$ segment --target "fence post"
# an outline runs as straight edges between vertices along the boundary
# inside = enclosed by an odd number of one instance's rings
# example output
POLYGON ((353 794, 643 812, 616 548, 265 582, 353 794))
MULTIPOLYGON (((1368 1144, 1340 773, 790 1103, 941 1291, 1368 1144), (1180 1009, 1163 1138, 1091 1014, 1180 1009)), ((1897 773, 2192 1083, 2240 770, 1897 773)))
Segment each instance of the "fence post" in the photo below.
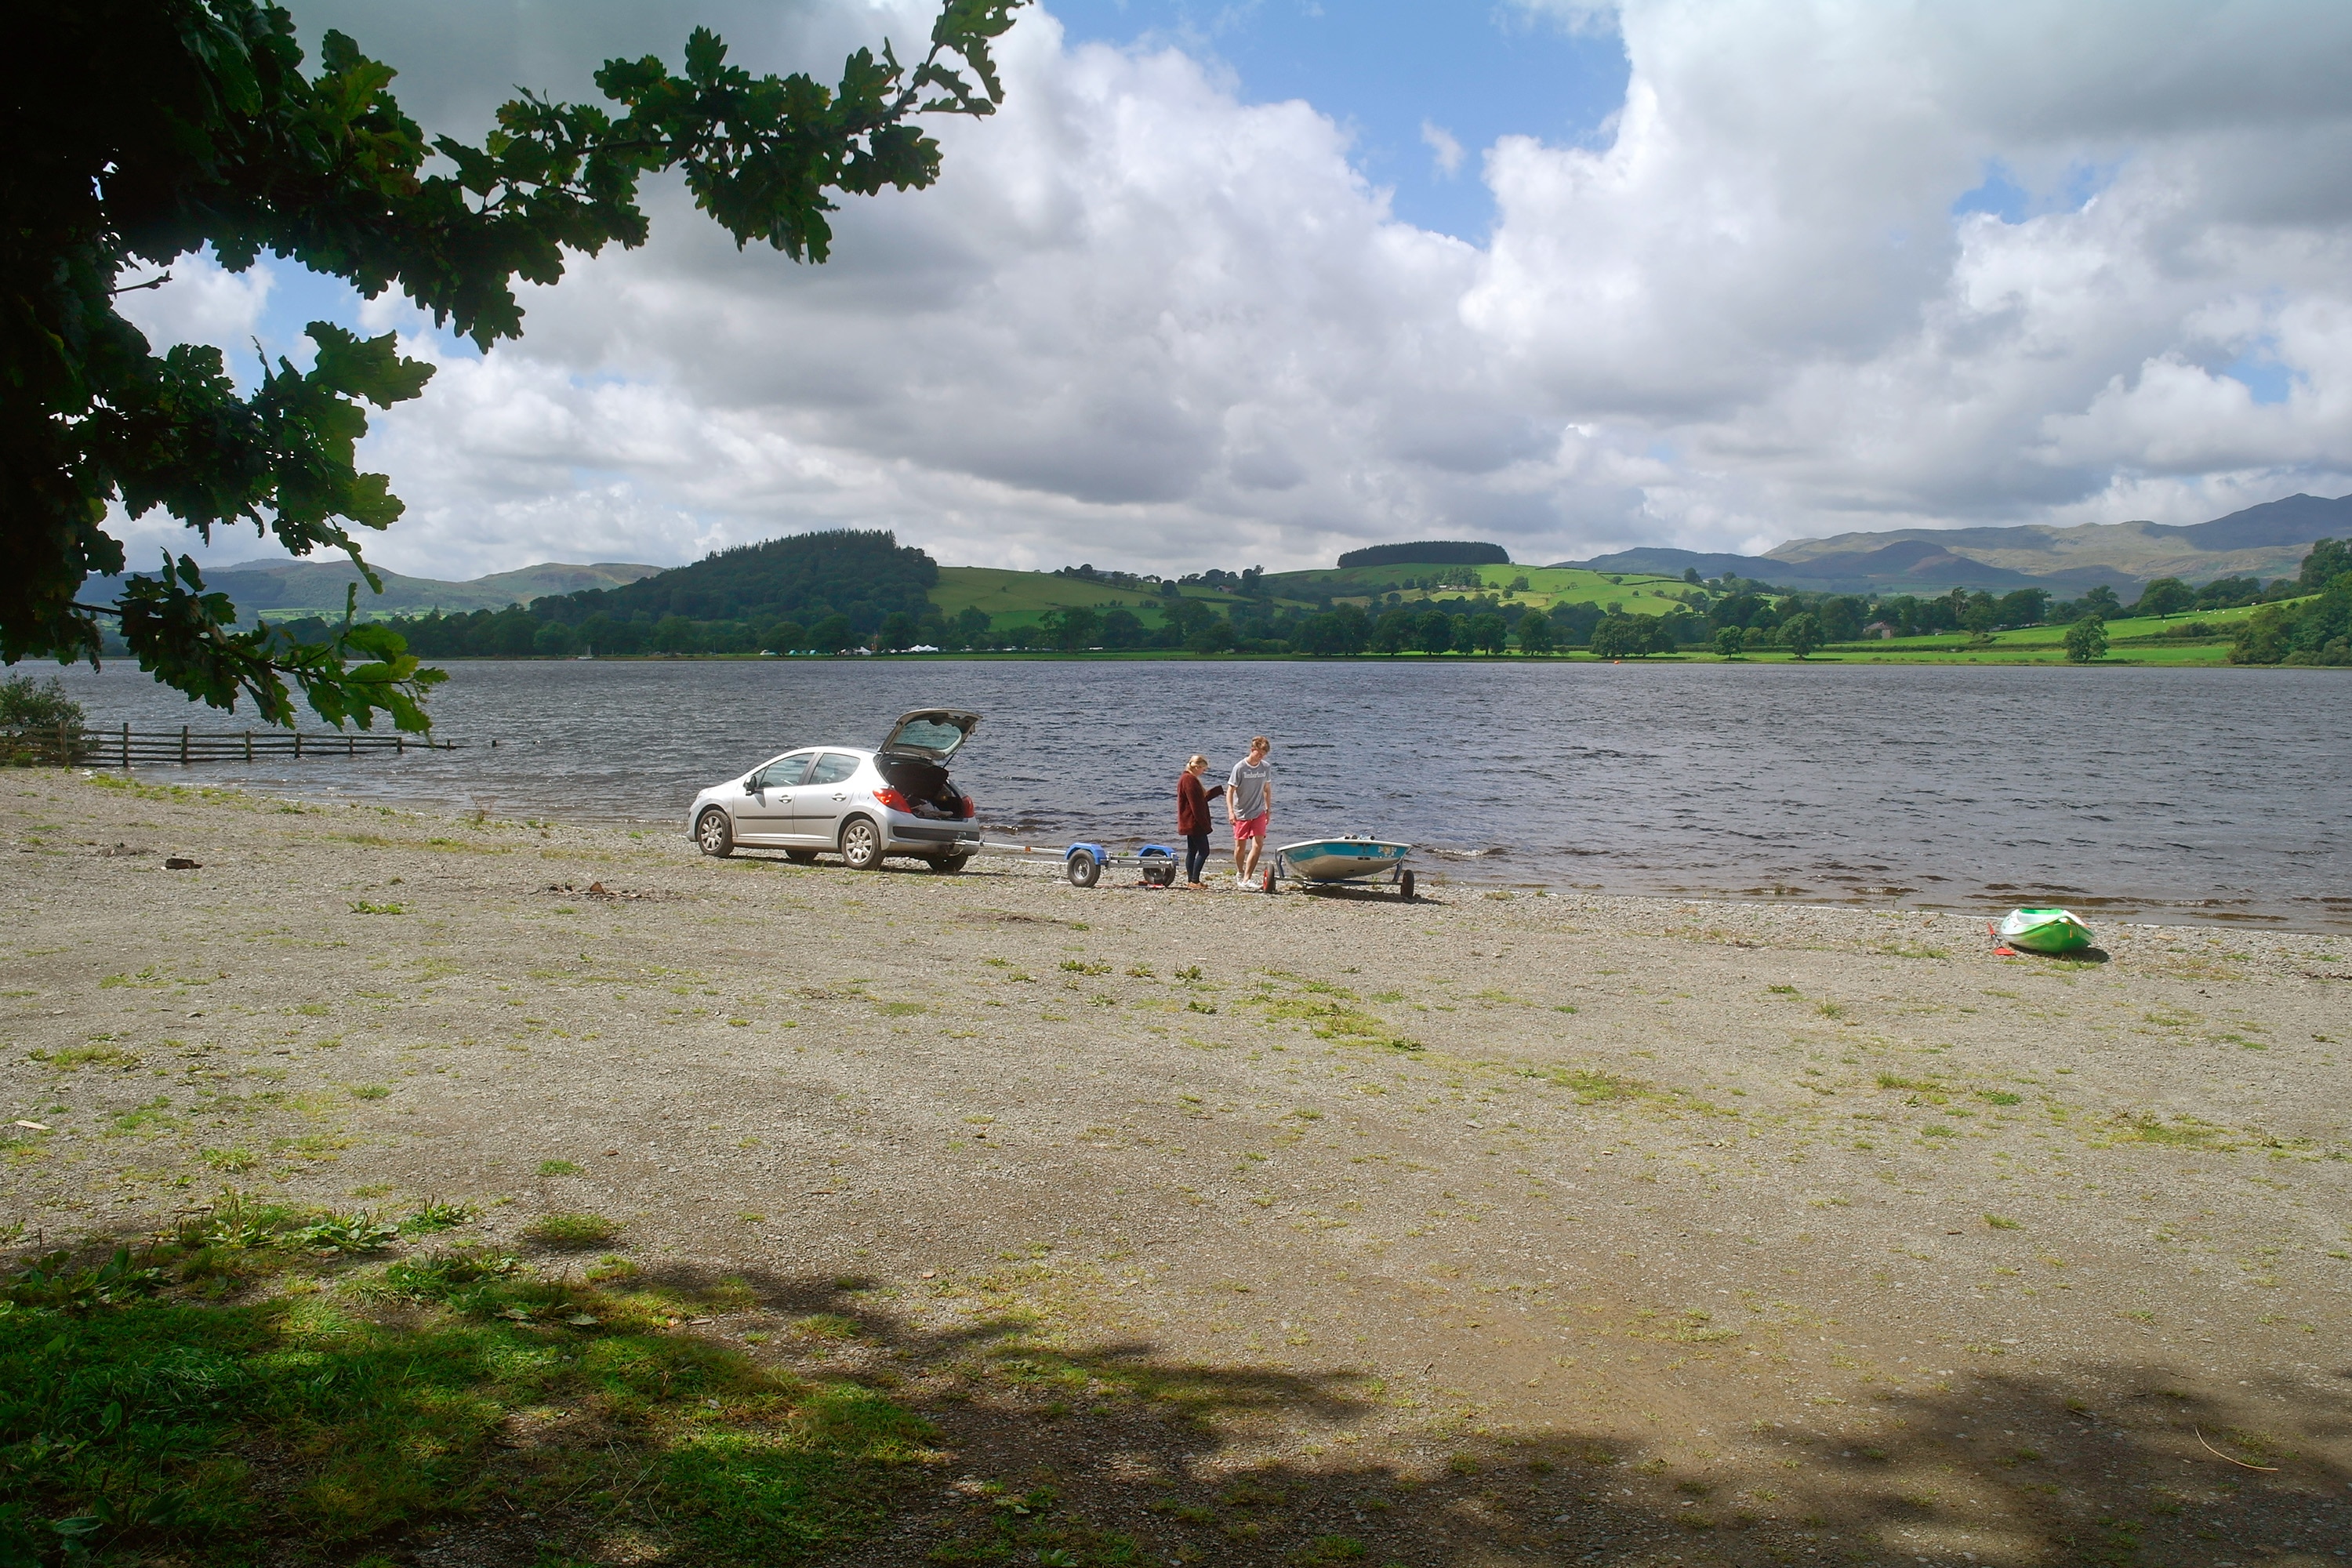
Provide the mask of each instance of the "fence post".
POLYGON ((356 757, 356 736, 347 732, 347 757, 356 757))
POLYGON ((302 733, 298 727, 294 731, 293 743, 293 756, 299 760, 302 754, 302 733))
POLYGON ((245 759, 249 764, 253 760, 253 733, 249 728, 245 733, 244 742, 245 759))
POLYGON ((184 765, 189 762, 189 727, 184 724, 180 745, 180 762, 184 765))
POLYGON ((62 767, 70 766, 72 758, 68 743, 66 721, 60 720, 58 724, 58 764, 62 767))
POLYGON ((131 768, 131 736, 130 726, 126 721, 121 728, 121 768, 127 776, 131 768))

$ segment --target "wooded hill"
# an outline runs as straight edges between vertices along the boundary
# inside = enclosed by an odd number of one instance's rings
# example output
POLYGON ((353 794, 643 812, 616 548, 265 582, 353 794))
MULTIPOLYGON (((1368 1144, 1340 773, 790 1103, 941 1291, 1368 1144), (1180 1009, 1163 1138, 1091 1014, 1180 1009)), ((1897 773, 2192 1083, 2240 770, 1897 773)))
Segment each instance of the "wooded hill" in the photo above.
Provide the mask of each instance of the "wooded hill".
POLYGON ((786 619, 809 626, 836 614, 845 616, 854 630, 869 634, 894 612, 922 617, 939 577, 939 564, 919 548, 898 546, 890 531, 840 531, 794 535, 719 552, 702 560, 619 587, 536 599, 530 608, 540 618, 578 627, 601 616, 614 621, 660 621, 671 616, 695 621, 747 622, 762 627, 786 619))

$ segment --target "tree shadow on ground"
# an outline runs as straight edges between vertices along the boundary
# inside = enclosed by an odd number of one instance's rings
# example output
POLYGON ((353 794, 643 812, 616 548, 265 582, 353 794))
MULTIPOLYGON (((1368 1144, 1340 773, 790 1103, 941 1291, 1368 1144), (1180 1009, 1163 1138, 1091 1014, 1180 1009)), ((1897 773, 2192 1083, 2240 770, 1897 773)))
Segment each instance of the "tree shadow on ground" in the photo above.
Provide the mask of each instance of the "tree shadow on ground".
MULTIPOLYGON (((669 1264, 588 1280, 565 1268, 477 1273, 457 1291, 420 1297, 373 1264, 327 1261, 214 1313, 198 1294, 139 1305, 130 1255, 106 1268, 37 1268, 13 1275, 0 1347, 14 1393, 0 1404, 0 1476, 23 1476, 32 1443, 104 1449, 116 1400, 137 1419, 188 1409, 189 1357, 212 1340, 207 1387, 243 1388, 273 1410, 218 1456, 254 1481, 265 1518, 245 1543, 170 1524, 86 1521, 109 1562, 151 1543, 183 1562, 561 1568, 609 1564, 1233 1564, 1249 1568, 1346 1563, 1461 1568, 1526 1564, 2085 1564, 2333 1568, 2352 1550, 2351 1357, 2221 1393, 2157 1363, 1932 1373, 1853 1404, 1820 1398, 1801 1415, 1667 1431, 1639 1417, 1652 1387, 1624 1376, 1609 1388, 1613 1426, 1572 1412, 1491 1430, 1470 1405, 1422 1405, 1364 1371, 1187 1360, 1143 1338, 1087 1340, 1029 1311, 1037 1278, 951 1279, 889 1289, 856 1277, 790 1277, 669 1264), (434 1453, 358 1464, 313 1450, 370 1434, 434 1453), (352 1494, 341 1515, 268 1509, 318 1491, 321 1474, 352 1494), (436 1494, 392 1506, 357 1493, 412 1470, 436 1494)), ((59 1562, 55 1486, 26 1513, 0 1489, 0 1542, 28 1563, 59 1562)), ((426 1273, 499 1253, 419 1252, 404 1266, 426 1273)), ((197 1289, 237 1277, 196 1272, 197 1289)))
POLYGON ((1370 1374, 1180 1360, 1140 1340, 1067 1345, 1013 1314, 964 1314, 950 1324, 840 1281, 748 1277, 770 1312, 855 1322, 856 1352, 837 1357, 839 1374, 876 1382, 934 1426, 941 1458, 907 1479, 889 1528, 824 1560, 846 1564, 1188 1563, 1244 1564, 1768 1563, 2099 1564, 2337 1563, 2352 1542, 2352 1471, 2342 1462, 2352 1363, 2224 1398, 2187 1391, 2174 1369, 2108 1363, 2056 1375, 1990 1372, 1787 1424, 1759 1420, 1708 1443, 1633 1441, 1573 1418, 1498 1433, 1403 1406, 1370 1374))

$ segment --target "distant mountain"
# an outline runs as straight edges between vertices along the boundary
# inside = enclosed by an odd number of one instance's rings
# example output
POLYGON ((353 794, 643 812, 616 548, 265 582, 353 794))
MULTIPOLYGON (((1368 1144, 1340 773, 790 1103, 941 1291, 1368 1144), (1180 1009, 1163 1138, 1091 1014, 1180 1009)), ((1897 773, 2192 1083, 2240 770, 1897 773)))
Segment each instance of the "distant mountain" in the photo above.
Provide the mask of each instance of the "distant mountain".
POLYGON ((1759 557, 1647 547, 1559 565, 1605 572, 1678 574, 1692 565, 1708 578, 1729 573, 1794 588, 1844 592, 1880 591, 1939 592, 1957 587, 2000 589, 2036 585, 2074 595, 2103 583, 2129 597, 2146 582, 2168 575, 2198 584, 2226 576, 2293 577, 2311 543, 2324 537, 2352 537, 2352 494, 2333 500, 2299 494, 2198 524, 2167 525, 2145 521, 2059 527, 2037 525, 1866 532, 1784 542, 1759 557))
POLYGON ((502 608, 546 595, 623 585, 658 574, 663 568, 645 563, 542 563, 461 582, 411 577, 377 569, 385 589, 380 596, 371 593, 348 560, 330 561, 254 561, 205 569, 205 586, 228 594, 242 614, 267 613, 283 619, 289 612, 341 613, 347 584, 360 584, 358 605, 362 614, 423 614, 436 608, 446 613, 502 608))

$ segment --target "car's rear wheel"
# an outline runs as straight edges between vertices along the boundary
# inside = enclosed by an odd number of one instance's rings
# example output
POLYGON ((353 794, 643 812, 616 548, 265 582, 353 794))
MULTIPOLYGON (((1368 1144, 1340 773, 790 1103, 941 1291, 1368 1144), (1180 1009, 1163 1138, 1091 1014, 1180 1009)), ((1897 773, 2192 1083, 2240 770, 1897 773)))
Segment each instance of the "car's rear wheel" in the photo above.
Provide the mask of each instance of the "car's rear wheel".
POLYGON ((696 842, 701 852, 709 857, 723 858, 731 855, 734 846, 731 822, 725 811, 715 806, 708 809, 698 817, 696 828, 696 842))
POLYGON ((819 857, 816 850, 804 849, 787 849, 784 853, 788 861, 799 865, 814 865, 819 857))
POLYGON ((884 843, 879 830, 873 821, 863 816, 852 817, 841 831, 840 851, 848 868, 861 871, 879 868, 884 858, 884 843))
POLYGON ((941 874, 956 874, 963 870, 969 863, 971 857, 968 854, 954 854, 934 858, 931 863, 933 869, 941 874))

